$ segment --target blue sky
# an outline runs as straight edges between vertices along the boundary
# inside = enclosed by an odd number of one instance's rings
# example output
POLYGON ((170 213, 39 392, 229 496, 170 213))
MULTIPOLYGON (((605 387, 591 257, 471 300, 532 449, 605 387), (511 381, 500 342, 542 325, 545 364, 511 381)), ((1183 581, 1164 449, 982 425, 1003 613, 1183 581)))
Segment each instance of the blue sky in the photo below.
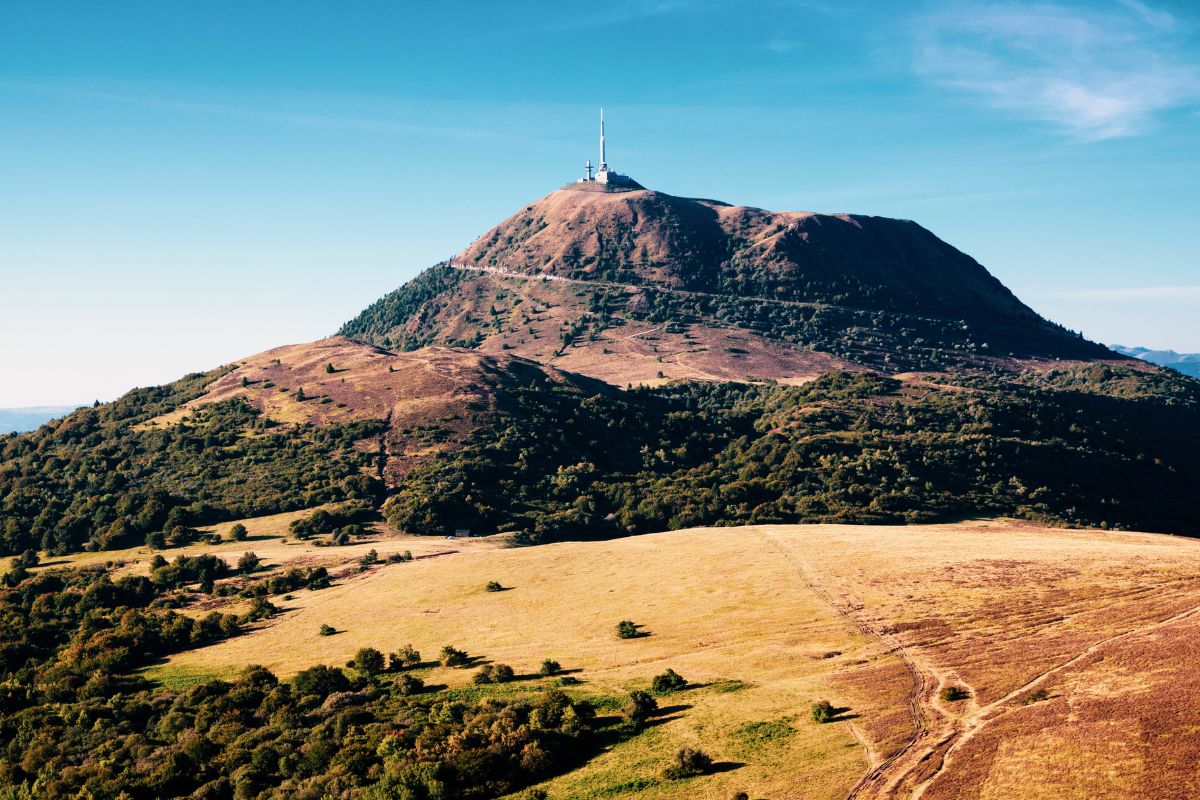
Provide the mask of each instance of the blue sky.
POLYGON ((0 407, 110 399, 132 386, 159 383, 279 344, 324 337, 372 300, 460 248, 523 204, 576 177, 595 150, 596 108, 607 107, 610 164, 658 190, 771 208, 880 214, 916 220, 980 261, 1040 312, 1101 341, 1200 351, 1200 7, 1193 2, 720 2, 716 0, 562 3, 71 2, 7 0, 0 12, 0 337, 5 365, 0 407))

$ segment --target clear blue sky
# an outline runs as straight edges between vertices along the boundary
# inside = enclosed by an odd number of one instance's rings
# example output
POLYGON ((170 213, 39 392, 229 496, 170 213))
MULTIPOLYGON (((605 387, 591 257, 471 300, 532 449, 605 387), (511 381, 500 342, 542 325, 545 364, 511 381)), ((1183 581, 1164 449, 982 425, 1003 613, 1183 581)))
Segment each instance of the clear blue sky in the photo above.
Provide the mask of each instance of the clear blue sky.
POLYGON ((74 2, 7 0, 0 11, 0 338, 4 363, 0 407, 104 399, 280 344, 324 337, 368 303, 459 248, 520 206, 578 175, 595 150, 596 107, 607 107, 610 164, 655 189, 771 208, 870 213, 914 219, 979 260, 1039 311, 1097 340, 1198 351, 1200 342, 1200 5, 1194 2, 760 2, 687 0, 563 3, 74 2))

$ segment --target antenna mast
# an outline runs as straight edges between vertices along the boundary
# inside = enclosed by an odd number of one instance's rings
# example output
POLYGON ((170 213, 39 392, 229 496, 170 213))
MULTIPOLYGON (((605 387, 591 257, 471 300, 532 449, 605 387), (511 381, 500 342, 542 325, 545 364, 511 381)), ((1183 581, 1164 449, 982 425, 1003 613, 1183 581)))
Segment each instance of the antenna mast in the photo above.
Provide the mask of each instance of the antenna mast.
POLYGON ((600 161, 598 167, 598 171, 605 172, 607 169, 605 151, 604 118, 603 108, 601 106, 600 113, 600 161))

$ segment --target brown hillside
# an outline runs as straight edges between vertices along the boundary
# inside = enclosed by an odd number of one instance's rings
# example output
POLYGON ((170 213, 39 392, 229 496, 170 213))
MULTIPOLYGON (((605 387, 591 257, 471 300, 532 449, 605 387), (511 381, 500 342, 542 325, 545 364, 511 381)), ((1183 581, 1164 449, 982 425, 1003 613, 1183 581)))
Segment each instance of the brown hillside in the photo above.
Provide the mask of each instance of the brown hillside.
POLYGON ((1120 358, 1114 354, 1040 318, 974 260, 911 221, 857 215, 779 212, 678 197, 643 189, 616 193, 577 190, 568 186, 530 204, 489 231, 453 259, 426 272, 371 306, 340 332, 397 350, 432 344, 457 344, 495 353, 507 351, 620 385, 669 379, 806 379, 834 368, 949 371, 978 367, 1011 368, 1032 360, 1120 358))
POLYGON ((360 420, 386 420, 387 428, 378 441, 362 441, 361 446, 381 450, 380 470, 388 485, 394 485, 416 461, 446 449, 463 440, 475 427, 478 416, 484 413, 504 413, 508 406, 505 387, 537 381, 574 382, 586 381, 515 357, 439 347, 399 354, 337 336, 314 342, 278 347, 239 361, 235 368, 210 384, 204 394, 176 411, 148 421, 147 426, 171 425, 202 405, 242 398, 272 420, 286 426, 309 424, 320 427, 360 420))

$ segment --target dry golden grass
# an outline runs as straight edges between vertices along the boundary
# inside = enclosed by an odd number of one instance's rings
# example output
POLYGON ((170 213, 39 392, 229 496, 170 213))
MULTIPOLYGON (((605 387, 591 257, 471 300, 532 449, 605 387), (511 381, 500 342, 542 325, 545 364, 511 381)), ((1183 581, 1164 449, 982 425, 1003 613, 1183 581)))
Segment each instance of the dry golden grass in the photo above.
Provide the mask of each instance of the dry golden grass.
MULTIPOLYGON (((868 765, 851 724, 893 743, 905 739, 908 722, 900 712, 910 682, 900 663, 811 592, 773 542, 754 530, 711 529, 653 535, 601 543, 569 543, 522 549, 470 549, 450 556, 384 566, 346 578, 330 589, 297 593, 286 614, 247 636, 175 657, 158 674, 175 680, 230 673, 249 663, 261 663, 285 676, 317 663, 342 664, 364 645, 392 651, 411 641, 427 658, 449 643, 524 674, 535 673, 544 658, 554 658, 584 681, 581 690, 601 697, 622 696, 670 666, 700 687, 660 700, 664 706, 679 706, 664 723, 598 757, 583 768, 550 783, 553 798, 587 798, 636 789, 630 796, 724 798, 741 789, 756 796, 840 798, 868 765), (677 748, 699 745, 730 769, 684 785, 663 781, 660 773, 677 748), (825 697, 858 716, 853 721, 821 726, 808 720, 809 704, 825 697), (642 625, 650 635, 630 641, 616 638, 615 625, 624 618, 642 625), (325 638, 317 635, 320 624, 330 624, 342 632, 325 638), (484 590, 490 579, 512 588, 492 594, 484 590), (872 686, 859 686, 853 676, 870 674, 872 686)), ((468 684, 471 670, 433 669, 426 679, 453 686, 468 684)))
MULTIPOLYGON (((599 755, 581 769, 547 782, 551 797, 727 798, 739 790, 756 797, 1091 798, 1193 797, 1200 793, 1193 765, 1200 756, 1200 676, 1192 666, 1200 655, 1200 543, 1166 536, 1071 531, 1007 522, 978 522, 934 527, 774 526, 689 530, 612 541, 507 549, 495 541, 430 542, 431 550, 454 547, 456 553, 346 575, 330 590, 297 593, 285 614, 243 637, 177 656, 156 671, 165 680, 186 681, 260 662, 284 675, 317 663, 342 664, 361 646, 392 650, 410 641, 429 657, 447 643, 529 675, 544 658, 555 658, 584 681, 581 690, 600 698, 620 696, 670 666, 699 686, 662 701, 676 707, 664 723, 599 755), (682 745, 701 746, 728 769, 686 782, 664 782, 660 771, 674 751, 682 745), (854 719, 820 727, 808 720, 808 704, 823 697, 851 709, 854 719), (631 618, 652 635, 637 640, 617 640, 614 625, 631 618), (939 688, 966 687, 971 697, 955 702, 938 699, 939 688), (490 579, 512 588, 496 594, 484 591, 490 579), (320 638, 319 625, 334 625, 340 634, 320 638), (1026 702, 1041 689, 1047 699, 1026 702)), ((471 671, 432 669, 425 677, 435 684, 465 685, 471 671)), ((280 559, 303 550, 281 544, 280 559)))

